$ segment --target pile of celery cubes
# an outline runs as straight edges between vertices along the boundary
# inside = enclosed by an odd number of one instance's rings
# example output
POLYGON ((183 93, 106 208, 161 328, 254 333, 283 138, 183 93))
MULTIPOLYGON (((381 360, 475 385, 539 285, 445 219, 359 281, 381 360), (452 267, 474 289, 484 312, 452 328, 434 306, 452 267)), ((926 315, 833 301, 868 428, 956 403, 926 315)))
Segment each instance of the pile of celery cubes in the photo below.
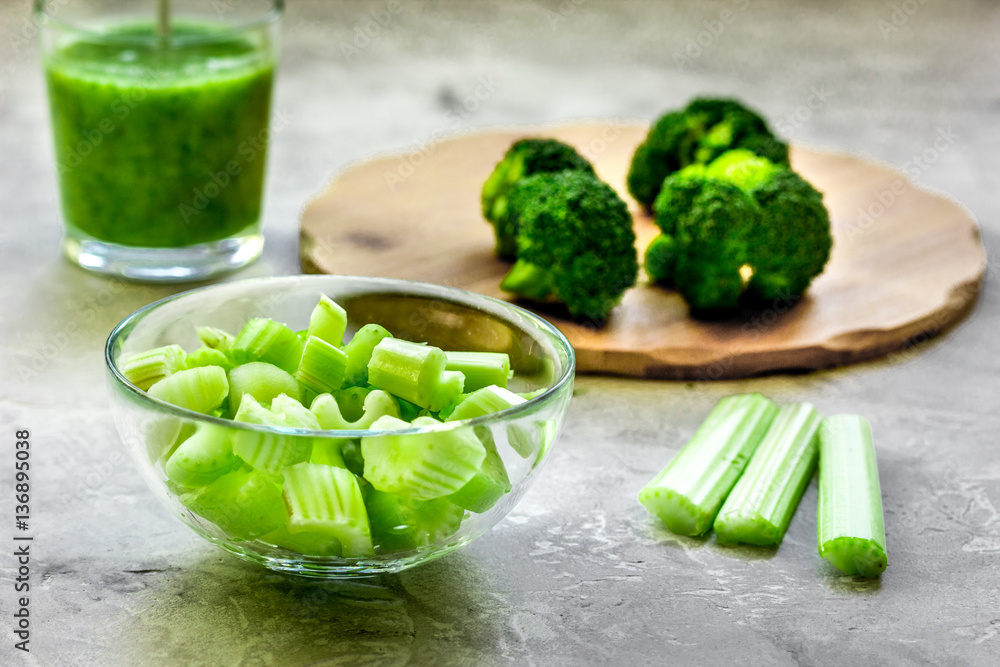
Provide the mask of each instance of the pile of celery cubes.
POLYGON ((862 417, 847 414, 821 418, 813 406, 803 403, 778 406, 759 393, 728 396, 719 402, 689 442, 663 470, 639 492, 639 501, 674 533, 696 537, 713 528, 719 542, 772 546, 779 545, 814 471, 819 465, 818 542, 820 555, 846 574, 877 578, 887 566, 882 502, 870 424, 862 417))
MULTIPOLYGON (((235 335, 209 326, 197 329, 203 346, 189 354, 175 344, 132 355, 121 368, 127 380, 154 397, 193 411, 248 424, 315 431, 370 430, 382 433, 358 438, 308 435, 229 427, 209 422, 187 424, 160 460, 169 488, 190 511, 211 522, 237 540, 258 540, 307 555, 358 558, 425 547, 453 536, 469 513, 485 513, 512 489, 508 474, 489 427, 449 427, 444 423, 478 417, 525 403, 527 398, 507 390, 511 362, 505 353, 453 352, 396 338, 378 324, 363 325, 345 345, 347 314, 336 302, 324 296, 311 314, 308 329, 297 333, 272 319, 253 318, 235 335), (425 432, 395 435, 390 432, 416 428, 425 432)), ((524 459, 542 446, 529 434, 508 438, 512 449, 524 459)))

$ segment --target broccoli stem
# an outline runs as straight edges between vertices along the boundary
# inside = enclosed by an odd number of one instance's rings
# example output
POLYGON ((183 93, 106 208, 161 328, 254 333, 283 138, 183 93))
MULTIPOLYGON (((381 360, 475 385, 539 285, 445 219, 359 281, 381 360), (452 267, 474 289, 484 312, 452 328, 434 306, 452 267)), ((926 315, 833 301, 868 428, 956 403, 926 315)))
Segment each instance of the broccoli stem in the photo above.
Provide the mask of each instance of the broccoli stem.
POLYGON ((526 261, 520 258, 503 279, 500 286, 504 291, 533 300, 543 301, 553 294, 553 283, 551 274, 548 270, 526 261))

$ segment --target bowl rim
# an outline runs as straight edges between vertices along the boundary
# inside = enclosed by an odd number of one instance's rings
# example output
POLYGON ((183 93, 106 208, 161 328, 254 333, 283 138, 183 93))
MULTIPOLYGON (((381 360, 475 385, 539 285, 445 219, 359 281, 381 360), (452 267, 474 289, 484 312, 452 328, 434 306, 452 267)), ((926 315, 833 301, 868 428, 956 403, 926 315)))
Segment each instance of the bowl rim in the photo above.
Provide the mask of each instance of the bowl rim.
POLYGON ((437 433, 492 423, 530 411, 545 403, 574 380, 576 365, 575 350, 562 332, 542 317, 516 304, 467 290, 427 282, 372 276, 291 274, 238 280, 212 284, 180 292, 157 300, 138 309, 119 322, 113 329, 106 340, 104 354, 105 365, 117 383, 139 401, 148 403, 158 410, 192 421, 203 422, 225 427, 262 433, 320 438, 326 437, 351 438, 437 433), (390 429, 311 429, 253 424, 217 417, 180 407, 152 396, 127 380, 113 358, 113 346, 124 334, 126 329, 137 323, 151 311, 184 298, 220 288, 267 283, 295 282, 319 282, 328 280, 359 281, 373 287, 381 286, 397 288, 401 293, 416 296, 430 296, 430 291, 448 302, 484 311, 509 321, 502 311, 510 311, 535 323, 565 353, 567 362, 560 377, 544 391, 521 404, 497 412, 468 419, 442 422, 436 425, 394 430, 390 429), (485 308, 471 302, 480 301, 485 308))

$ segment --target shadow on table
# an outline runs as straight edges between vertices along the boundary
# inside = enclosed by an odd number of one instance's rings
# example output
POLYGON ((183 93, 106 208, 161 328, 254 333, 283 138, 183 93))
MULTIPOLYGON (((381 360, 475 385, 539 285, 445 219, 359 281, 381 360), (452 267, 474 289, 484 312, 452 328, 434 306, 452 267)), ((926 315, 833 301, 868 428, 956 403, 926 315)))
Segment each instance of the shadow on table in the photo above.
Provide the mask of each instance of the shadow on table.
POLYGON ((123 630, 122 652, 135 658, 132 664, 243 665, 392 664, 454 662, 476 665, 495 653, 501 629, 497 620, 500 615, 488 577, 476 560, 459 553, 403 573, 324 583, 275 573, 229 557, 208 557, 192 567, 166 576, 156 588, 155 601, 146 603, 123 630))
POLYGON ((713 533, 695 537, 684 536, 672 533, 658 521, 651 521, 644 527, 644 532, 649 539, 669 547, 679 548, 685 551, 693 549, 711 549, 723 552, 733 557, 745 560, 769 560, 777 554, 778 548, 756 546, 737 544, 721 544, 715 538, 713 533))

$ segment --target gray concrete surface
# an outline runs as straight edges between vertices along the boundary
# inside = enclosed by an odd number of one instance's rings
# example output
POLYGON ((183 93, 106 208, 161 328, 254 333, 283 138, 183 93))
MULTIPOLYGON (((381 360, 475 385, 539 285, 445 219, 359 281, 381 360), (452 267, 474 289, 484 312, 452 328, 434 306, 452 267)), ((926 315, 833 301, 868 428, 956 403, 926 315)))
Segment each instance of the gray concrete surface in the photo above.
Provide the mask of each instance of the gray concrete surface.
MULTIPOLYGON (((463 552, 407 573, 346 584, 317 585, 267 573, 212 548, 175 521, 144 488, 117 439, 104 392, 101 348, 111 327, 136 307, 180 289, 124 284, 85 274, 61 259, 52 143, 36 48, 24 1, 0 4, 0 442, 0 565, 0 664, 10 665, 801 664, 907 664, 992 665, 1000 663, 1000 463, 997 453, 1000 303, 994 263, 977 308, 965 323, 940 338, 883 361, 821 373, 735 382, 682 384, 580 377, 564 434, 542 476, 509 518, 463 552), (753 388, 780 400, 811 400, 825 413, 860 412, 874 424, 885 503, 889 567, 879 583, 840 576, 816 554, 814 484, 777 552, 719 547, 714 540, 677 539, 656 526, 634 499, 636 491, 675 452, 720 396, 753 388), (34 445, 30 655, 14 651, 13 471, 14 429, 30 428, 34 445)), ((992 2, 925 0, 641 3, 574 0, 558 2, 419 2, 404 0, 389 24, 348 60, 342 48, 385 2, 333 3, 291 0, 276 105, 291 121, 273 137, 263 260, 230 279, 297 272, 296 217, 303 202, 337 170, 358 159, 420 143, 437 130, 603 117, 645 119, 700 92, 737 94, 765 111, 793 141, 866 155, 900 167, 931 148, 939 131, 951 130, 957 138, 918 170, 920 183, 951 194, 979 219, 991 258, 1000 247, 1000 115, 999 8, 992 2), (475 109, 465 103, 483 76, 499 84, 475 109), (726 8, 734 13, 731 24, 716 23, 726 8)))

